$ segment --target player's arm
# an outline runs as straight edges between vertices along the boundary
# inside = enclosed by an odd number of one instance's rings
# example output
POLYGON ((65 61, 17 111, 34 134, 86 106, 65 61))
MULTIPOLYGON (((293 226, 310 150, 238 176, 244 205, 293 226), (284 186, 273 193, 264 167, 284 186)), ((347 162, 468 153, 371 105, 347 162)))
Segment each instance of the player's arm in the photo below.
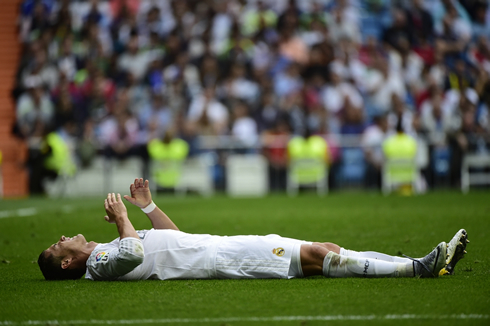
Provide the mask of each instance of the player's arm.
POLYGON ((107 214, 104 219, 110 223, 115 223, 117 227, 119 235, 121 240, 125 238, 130 237, 140 239, 128 217, 127 209, 121 199, 120 193, 117 195, 117 199, 114 193, 109 193, 107 197, 104 202, 105 209, 107 214))
POLYGON ((119 246, 118 250, 111 251, 107 252, 103 251, 99 252, 95 256, 91 255, 87 263, 89 269, 91 274, 94 279, 105 280, 110 280, 128 273, 133 270, 143 262, 144 258, 144 247, 130 220, 129 221, 127 210, 121 198, 120 194, 117 194, 117 199, 114 193, 109 193, 104 203, 105 209, 107 214, 104 218, 110 223, 115 223, 117 227, 120 237, 119 246))
MULTIPOLYGON (((124 198, 131 203, 143 209, 146 208, 153 203, 149 186, 149 181, 147 180, 143 181, 142 177, 139 179, 135 179, 134 183, 130 185, 130 190, 131 196, 125 195, 124 198)), ((146 214, 150 220, 154 229, 168 229, 179 230, 177 226, 173 222, 159 207, 155 207, 152 211, 146 214)))

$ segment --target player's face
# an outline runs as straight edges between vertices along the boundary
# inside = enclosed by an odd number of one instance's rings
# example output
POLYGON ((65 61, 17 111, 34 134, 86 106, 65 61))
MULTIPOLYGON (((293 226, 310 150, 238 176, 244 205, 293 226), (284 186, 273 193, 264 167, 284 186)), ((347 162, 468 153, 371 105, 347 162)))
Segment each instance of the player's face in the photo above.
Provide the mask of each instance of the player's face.
POLYGON ((65 237, 64 235, 60 237, 59 241, 50 246, 46 251, 55 256, 60 257, 64 257, 69 254, 75 254, 82 250, 82 249, 87 243, 87 242, 84 236, 80 234, 72 237, 65 237))

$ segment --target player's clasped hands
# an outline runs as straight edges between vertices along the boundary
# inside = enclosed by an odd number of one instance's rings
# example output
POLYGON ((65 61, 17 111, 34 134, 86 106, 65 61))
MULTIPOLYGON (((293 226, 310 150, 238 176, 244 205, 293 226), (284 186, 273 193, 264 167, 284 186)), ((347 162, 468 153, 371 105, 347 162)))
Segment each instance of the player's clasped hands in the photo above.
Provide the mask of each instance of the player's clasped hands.
POLYGON ((151 193, 149 187, 149 181, 147 180, 144 181, 142 177, 134 180, 134 183, 130 185, 130 190, 131 196, 125 195, 124 198, 125 199, 132 204, 137 206, 143 208, 149 205, 152 201, 151 193))
POLYGON ((122 203, 121 195, 117 193, 117 198, 114 193, 109 193, 104 201, 104 205, 107 215, 104 217, 107 222, 111 223, 115 223, 116 218, 119 216, 123 215, 127 215, 127 210, 123 202, 122 203))

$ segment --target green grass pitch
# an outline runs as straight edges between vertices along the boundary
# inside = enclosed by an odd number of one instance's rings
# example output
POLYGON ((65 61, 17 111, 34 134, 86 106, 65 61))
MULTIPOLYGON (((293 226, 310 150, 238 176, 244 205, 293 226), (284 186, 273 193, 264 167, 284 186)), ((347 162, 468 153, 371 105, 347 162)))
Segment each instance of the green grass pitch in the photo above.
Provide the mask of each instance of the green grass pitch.
MULTIPOLYGON (((258 199, 232 199, 222 196, 206 199, 197 197, 177 198, 171 195, 155 196, 154 200, 185 232, 227 235, 276 233, 284 236, 315 241, 329 241, 354 250, 373 250, 395 255, 405 254, 415 257, 426 255, 440 241, 448 241, 459 228, 467 228, 470 241, 467 256, 458 264, 455 275, 431 279, 328 279, 321 277, 287 280, 196 280, 117 282, 94 282, 86 280, 51 282, 44 281, 36 263, 39 253, 63 235, 84 234, 89 241, 109 242, 118 236, 115 226, 104 222, 103 199, 48 199, 38 198, 0 202, 0 325, 51 324, 74 325, 86 324, 249 325, 393 325, 432 324, 459 325, 490 325, 490 192, 475 192, 465 195, 455 192, 438 192, 421 196, 405 197, 350 193, 335 193, 322 197, 307 193, 293 199, 280 194, 258 199)), ((142 212, 128 204, 129 215, 136 229, 151 228, 150 223, 142 212)))

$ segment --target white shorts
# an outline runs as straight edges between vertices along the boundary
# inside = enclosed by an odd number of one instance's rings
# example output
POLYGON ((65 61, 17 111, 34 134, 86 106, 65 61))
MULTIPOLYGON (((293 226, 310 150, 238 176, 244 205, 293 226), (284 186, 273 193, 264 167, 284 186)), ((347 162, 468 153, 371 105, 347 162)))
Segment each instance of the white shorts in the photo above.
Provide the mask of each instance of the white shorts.
POLYGON ((273 234, 265 236, 240 236, 224 237, 223 241, 218 245, 215 265, 216 275, 217 278, 284 278, 303 277, 301 266, 300 249, 301 244, 311 244, 311 242, 282 237, 278 235, 273 234))

